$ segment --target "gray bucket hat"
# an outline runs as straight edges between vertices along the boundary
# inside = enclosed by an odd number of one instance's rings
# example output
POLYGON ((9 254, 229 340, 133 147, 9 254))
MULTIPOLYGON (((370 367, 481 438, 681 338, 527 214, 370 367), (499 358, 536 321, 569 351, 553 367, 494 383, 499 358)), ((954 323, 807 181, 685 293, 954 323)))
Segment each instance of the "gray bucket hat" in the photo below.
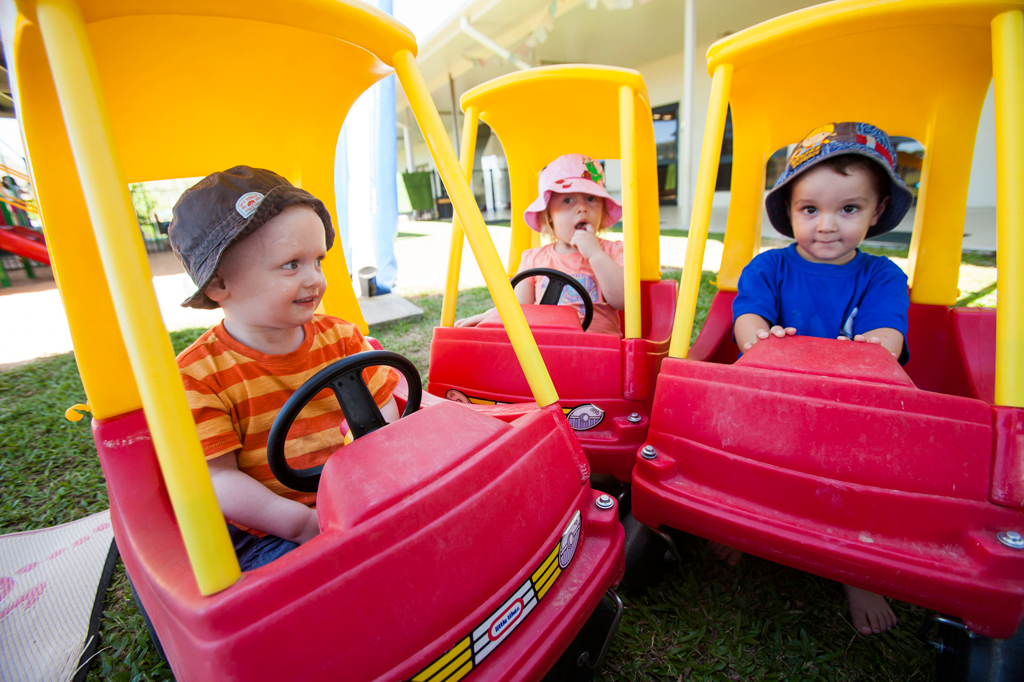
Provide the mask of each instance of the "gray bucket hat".
POLYGON ((216 271, 224 253, 229 247, 250 235, 289 206, 305 204, 317 212, 325 228, 327 250, 333 246, 334 232, 331 217, 324 204, 308 192, 294 186, 286 179, 272 171, 244 166, 237 166, 225 171, 211 174, 183 193, 174 207, 172 220, 168 228, 168 236, 172 249, 197 287, 197 292, 182 302, 181 306, 213 310, 220 305, 205 295, 205 290, 216 271))
POLYGON ((889 202, 876 224, 868 230, 866 237, 870 238, 892 230, 899 224, 913 203, 913 195, 896 173, 896 151, 885 132, 871 124, 855 122, 831 123, 815 129, 799 143, 787 161, 786 167, 765 199, 766 210, 774 228, 783 235, 793 239, 793 230, 785 199, 785 192, 779 191, 802 173, 828 158, 843 154, 855 154, 869 158, 885 169, 890 181, 889 202))

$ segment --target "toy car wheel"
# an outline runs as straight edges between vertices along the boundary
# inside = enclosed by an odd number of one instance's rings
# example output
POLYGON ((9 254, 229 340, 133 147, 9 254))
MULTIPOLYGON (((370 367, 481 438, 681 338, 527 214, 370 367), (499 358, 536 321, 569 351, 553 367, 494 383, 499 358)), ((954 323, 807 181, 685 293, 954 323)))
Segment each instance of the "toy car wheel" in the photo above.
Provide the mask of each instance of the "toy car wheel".
POLYGON ((546 268, 535 268, 519 272, 512 278, 510 283, 513 288, 520 282, 529 277, 548 277, 549 283, 541 300, 540 305, 558 305, 563 289, 567 285, 574 289, 581 297, 584 307, 584 318, 582 322, 582 328, 585 332, 590 325, 593 317, 593 302, 589 294, 580 282, 574 278, 562 272, 546 268))
POLYGON ((588 682, 594 678, 596 672, 602 666, 624 611, 623 603, 614 590, 608 590, 570 645, 543 679, 542 682, 588 682))
POLYGON ((164 663, 168 663, 167 658, 162 647, 162 645, 154 629, 151 621, 138 595, 138 593, 130 577, 128 577, 129 585, 133 597, 144 622, 145 627, 149 635, 152 644, 160 658, 164 663))
POLYGON ((337 399, 354 437, 359 438, 387 425, 362 377, 362 369, 378 366, 393 367, 403 374, 408 383, 408 400, 402 416, 407 416, 419 410, 422 394, 422 384, 417 369, 410 361, 399 354, 387 351, 366 351, 337 361, 317 373, 296 390, 280 410, 269 433, 267 448, 268 463, 273 474, 282 485, 303 492, 317 492, 322 466, 299 470, 294 469, 288 464, 284 450, 287 435, 292 424, 304 407, 326 388, 330 388, 337 399))
POLYGON ((938 614, 930 613, 918 629, 917 636, 936 649, 936 682, 1008 682, 1024 679, 1024 625, 1020 626, 1014 636, 1008 639, 997 639, 980 636, 972 632, 960 620, 938 614), (929 633, 937 625, 937 637, 931 637, 929 633))
POLYGON ((629 512, 621 519, 624 531, 625 572, 622 583, 628 589, 635 592, 642 592, 649 587, 656 585, 662 578, 671 565, 678 560, 678 551, 670 537, 641 523, 629 512))

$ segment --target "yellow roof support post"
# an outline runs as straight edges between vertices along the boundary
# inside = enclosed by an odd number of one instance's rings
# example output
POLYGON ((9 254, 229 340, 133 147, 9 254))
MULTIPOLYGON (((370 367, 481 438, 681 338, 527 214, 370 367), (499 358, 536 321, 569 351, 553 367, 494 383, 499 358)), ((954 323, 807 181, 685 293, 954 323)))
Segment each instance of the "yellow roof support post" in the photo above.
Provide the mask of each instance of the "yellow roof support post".
POLYGON ((165 387, 181 384, 171 344, 163 326, 123 170, 117 155, 110 120, 81 9, 73 0, 45 0, 38 3, 36 13, 75 162, 82 184, 89 216, 94 228, 105 273, 110 284, 115 310, 144 407, 149 414, 172 414, 175 419, 149 421, 153 443, 201 594, 207 595, 223 590, 237 581, 241 574, 196 435, 167 425, 192 423, 183 391, 168 391, 165 387))
MULTIPOLYGON (((458 212, 453 212, 448 272, 443 300, 440 326, 453 327, 455 320, 464 236, 464 232, 458 212)), ((461 167, 468 183, 473 170, 478 123, 477 110, 470 106, 465 113, 460 158, 461 167)))
POLYGON ((1004 406, 1024 407, 1024 270, 1021 266, 1024 261, 1024 12, 1018 10, 1001 13, 992 20, 992 43, 996 128, 997 199, 997 286, 998 294, 996 347, 995 404, 1004 406))
POLYGON ((693 207, 689 227, 687 247, 669 353, 669 357, 685 359, 689 350, 698 295, 704 253, 711 215, 712 204, 728 108, 733 69, 732 64, 721 64, 715 69, 693 207))
POLYGON ((557 403, 558 397, 527 322, 510 285, 465 177, 456 158, 412 53, 407 50, 400 50, 394 54, 393 65, 402 85, 458 215, 463 222, 466 234, 535 399, 541 407, 557 403))
POLYGON ((619 87, 619 118, 622 178, 624 258, 625 268, 624 274, 625 324, 624 335, 626 339, 641 338, 640 266, 639 255, 640 242, 639 235, 639 171, 637 161, 635 93, 629 86, 625 85, 619 87))

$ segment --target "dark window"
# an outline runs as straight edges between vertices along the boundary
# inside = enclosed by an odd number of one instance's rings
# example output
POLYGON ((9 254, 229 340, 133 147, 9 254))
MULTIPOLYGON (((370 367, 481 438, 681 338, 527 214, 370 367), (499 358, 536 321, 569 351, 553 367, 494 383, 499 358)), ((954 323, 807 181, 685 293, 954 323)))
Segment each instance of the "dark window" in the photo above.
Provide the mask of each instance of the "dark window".
POLYGON ((727 112, 721 149, 721 153, 716 182, 715 191, 729 191, 731 187, 731 178, 733 154, 731 107, 726 110, 727 112))
POLYGON ((659 203, 664 204, 674 205, 677 201, 678 171, 678 103, 652 108, 653 125, 658 169, 659 203))

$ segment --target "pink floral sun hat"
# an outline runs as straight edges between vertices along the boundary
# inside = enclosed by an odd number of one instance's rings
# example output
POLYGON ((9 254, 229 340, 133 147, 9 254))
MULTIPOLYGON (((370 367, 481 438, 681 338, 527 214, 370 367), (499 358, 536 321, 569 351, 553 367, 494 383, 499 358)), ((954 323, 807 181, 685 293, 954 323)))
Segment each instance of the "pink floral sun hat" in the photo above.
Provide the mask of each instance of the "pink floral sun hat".
POLYGON ((604 198, 604 208, 601 228, 607 228, 618 222, 622 215, 622 206, 614 200, 604 188, 604 177, 602 165, 590 157, 579 154, 567 154, 557 158, 542 170, 539 176, 538 198, 525 210, 524 217, 526 223, 535 231, 541 231, 540 214, 545 211, 552 193, 570 193, 579 192, 604 198))

